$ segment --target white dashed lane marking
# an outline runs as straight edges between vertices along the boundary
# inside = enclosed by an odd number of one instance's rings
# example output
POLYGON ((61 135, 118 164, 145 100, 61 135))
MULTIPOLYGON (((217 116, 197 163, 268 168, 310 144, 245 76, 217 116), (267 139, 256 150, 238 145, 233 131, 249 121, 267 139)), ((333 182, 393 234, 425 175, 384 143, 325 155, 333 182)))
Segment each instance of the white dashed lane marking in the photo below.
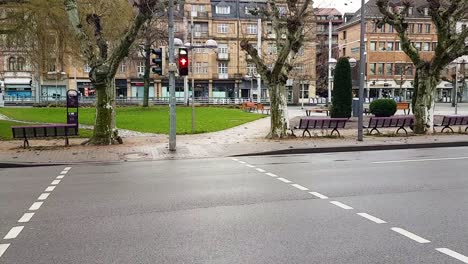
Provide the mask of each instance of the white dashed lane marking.
POLYGON ((11 244, 0 244, 0 257, 3 255, 10 245, 11 244))
POLYGON ((51 185, 56 185, 60 183, 60 180, 55 180, 51 182, 51 185))
POLYGON ((38 198, 38 200, 46 200, 50 194, 51 193, 42 193, 38 198))
POLYGON ((387 223, 383 220, 373 216, 366 213, 357 213, 357 215, 358 215, 369 220, 378 224, 382 224, 387 223))
POLYGON ((394 227, 390 229, 415 241, 419 243, 430 243, 430 241, 419 236, 415 234, 401 228, 395 227, 394 227))
POLYGON ((328 199, 328 197, 324 195, 317 192, 308 192, 311 194, 321 199, 328 199))
POLYGON ((465 263, 468 263, 468 257, 454 251, 447 248, 436 248, 436 250, 449 256, 461 261, 465 263))
POLYGON ((265 174, 271 177, 278 177, 278 176, 272 173, 267 173, 265 174))
POLYGON ((17 221, 20 223, 25 223, 29 222, 34 215, 36 213, 26 213, 17 221))
POLYGON ((341 208, 346 210, 350 210, 353 209, 353 208, 347 205, 337 201, 331 201, 330 203, 335 205, 341 208))
POLYGON ((276 178, 279 180, 285 183, 290 183, 292 182, 284 178, 280 177, 281 178, 276 178))
POLYGON ((63 179, 64 177, 64 175, 60 175, 55 178, 57 179, 63 179))
POLYGON ((42 206, 43 202, 37 202, 33 203, 29 209, 30 211, 34 211, 37 210, 42 206))
POLYGON ((255 166, 249 164, 245 165, 250 168, 255 168, 255 166))
POLYGON ((51 192, 57 187, 55 186, 48 186, 45 190, 45 192, 51 192))
POLYGON ((256 168, 257 171, 264 173, 266 171, 260 168, 256 168))
POLYGON ((67 174, 69 172, 65 170, 63 172, 62 170, 60 174, 67 174))
POLYGON ((16 238, 21 232, 23 230, 24 226, 15 226, 17 227, 13 227, 7 234, 4 238, 5 240, 12 239, 16 238))
POLYGON ((239 161, 239 163, 244 164, 245 164, 247 163, 243 161, 239 161))
POLYGON ((305 191, 309 190, 309 189, 301 185, 297 184, 292 184, 290 185, 300 190, 305 191))

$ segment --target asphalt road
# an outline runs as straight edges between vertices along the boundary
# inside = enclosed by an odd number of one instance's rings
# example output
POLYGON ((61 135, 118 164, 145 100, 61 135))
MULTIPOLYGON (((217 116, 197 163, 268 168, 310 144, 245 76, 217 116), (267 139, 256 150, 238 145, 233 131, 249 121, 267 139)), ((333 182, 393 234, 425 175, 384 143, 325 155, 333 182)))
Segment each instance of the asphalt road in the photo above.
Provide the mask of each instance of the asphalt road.
POLYGON ((444 149, 430 149, 258 157, 242 157, 231 159, 173 160, 153 162, 133 162, 116 164, 78 165, 7 169, 0 170, 0 263, 30 264, 75 263, 273 263, 358 263, 468 263, 468 148, 448 148, 444 149))

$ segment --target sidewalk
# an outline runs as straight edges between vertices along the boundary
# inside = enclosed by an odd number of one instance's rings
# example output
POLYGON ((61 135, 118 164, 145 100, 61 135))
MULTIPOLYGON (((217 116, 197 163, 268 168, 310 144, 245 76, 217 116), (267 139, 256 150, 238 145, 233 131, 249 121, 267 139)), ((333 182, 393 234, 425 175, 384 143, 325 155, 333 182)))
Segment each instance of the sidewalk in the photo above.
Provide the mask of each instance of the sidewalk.
MULTIPOLYGON (((385 147, 399 145, 445 143, 459 143, 468 142, 468 135, 458 134, 443 134, 405 137, 384 137, 366 136, 363 142, 356 141, 356 131, 352 129, 343 130, 343 138, 316 137, 312 138, 301 138, 280 140, 271 140, 264 138, 268 134, 270 118, 268 117, 236 127, 222 131, 204 134, 188 135, 177 136, 177 150, 174 154, 168 150, 168 135, 160 135, 130 136, 124 138, 124 144, 101 147, 79 145, 84 139, 74 139, 70 140, 72 147, 63 147, 63 140, 31 140, 31 149, 21 149, 22 141, 14 141, 0 142, 0 163, 73 163, 131 161, 198 158, 221 157, 283 150, 301 153, 322 148, 362 147, 375 146, 385 147)), ((291 107, 289 111, 289 119, 293 119, 298 116, 305 116, 304 111, 297 107, 291 107)))

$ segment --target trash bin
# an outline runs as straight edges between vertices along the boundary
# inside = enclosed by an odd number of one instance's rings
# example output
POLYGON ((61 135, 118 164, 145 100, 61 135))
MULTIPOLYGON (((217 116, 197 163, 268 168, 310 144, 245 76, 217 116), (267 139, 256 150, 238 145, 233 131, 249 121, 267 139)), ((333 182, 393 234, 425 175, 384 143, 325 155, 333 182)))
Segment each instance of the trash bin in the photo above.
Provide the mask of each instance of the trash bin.
POLYGON ((359 98, 353 98, 352 105, 352 116, 354 117, 358 117, 359 115, 359 98))

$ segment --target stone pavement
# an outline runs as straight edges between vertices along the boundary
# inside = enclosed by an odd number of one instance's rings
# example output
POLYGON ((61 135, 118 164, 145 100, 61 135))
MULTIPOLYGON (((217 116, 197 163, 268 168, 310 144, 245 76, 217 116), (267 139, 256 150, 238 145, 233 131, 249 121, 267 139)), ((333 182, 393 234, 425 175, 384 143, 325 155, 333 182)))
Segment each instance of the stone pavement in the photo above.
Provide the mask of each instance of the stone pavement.
MULTIPOLYGON (((364 142, 356 142, 356 131, 349 129, 342 132, 343 138, 318 137, 277 140, 270 140, 265 138, 268 132, 270 117, 262 119, 222 131, 203 134, 177 136, 177 150, 174 154, 168 150, 168 135, 129 136, 124 138, 124 144, 101 147, 79 145, 84 139, 71 139, 72 147, 63 147, 64 140, 30 140, 31 149, 21 149, 21 141, 0 142, 0 162, 23 163, 70 163, 128 161, 197 158, 220 157, 288 149, 363 146, 373 146, 443 142, 468 142, 468 135, 460 134, 443 134, 419 136, 400 137, 366 136, 364 142)), ((293 119, 298 116, 305 116, 304 111, 297 107, 290 107, 289 112, 289 118, 293 119)), ((448 111, 452 109, 447 107, 442 111, 448 111)), ((464 106, 462 111, 466 111, 464 106)))

